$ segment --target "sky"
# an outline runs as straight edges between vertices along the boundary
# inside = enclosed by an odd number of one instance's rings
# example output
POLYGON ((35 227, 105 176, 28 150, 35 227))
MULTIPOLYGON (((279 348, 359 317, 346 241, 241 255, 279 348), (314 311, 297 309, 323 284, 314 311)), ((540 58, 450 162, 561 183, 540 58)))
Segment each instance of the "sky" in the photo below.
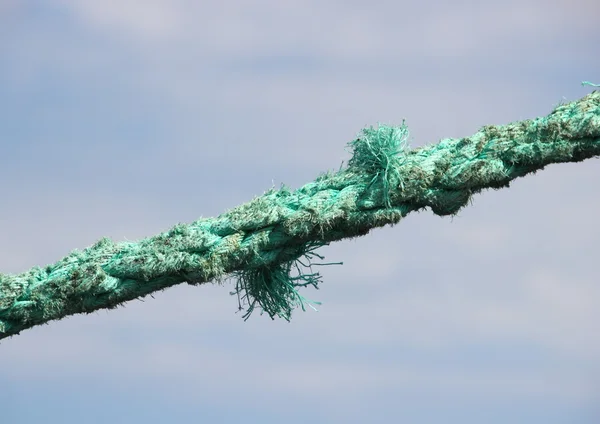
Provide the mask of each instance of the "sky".
MULTIPOLYGON (((600 82, 600 58, 598 51, 600 4, 597 0, 413 1, 258 0, 250 2, 227 0, 0 0, 0 271, 11 274, 51 263, 106 236, 116 241, 137 240, 166 230, 176 224, 219 214, 283 183, 295 189, 350 159, 346 146, 365 125, 407 123, 413 147, 473 134, 485 124, 499 124, 546 115, 560 102, 578 99, 592 90, 580 81, 600 82)), ((33 328, 0 343, 0 409, 3 423, 139 423, 190 422, 225 423, 502 423, 591 424, 600 422, 600 287, 597 280, 600 198, 598 160, 579 163, 555 165, 514 182, 509 189, 483 192, 455 217, 440 218, 427 211, 407 216, 397 226, 375 230, 367 236, 321 248, 328 261, 345 264, 323 268, 323 287, 301 293, 322 303, 318 311, 295 312, 290 323, 256 314, 243 322, 229 285, 178 286, 115 310, 81 315, 33 328)))

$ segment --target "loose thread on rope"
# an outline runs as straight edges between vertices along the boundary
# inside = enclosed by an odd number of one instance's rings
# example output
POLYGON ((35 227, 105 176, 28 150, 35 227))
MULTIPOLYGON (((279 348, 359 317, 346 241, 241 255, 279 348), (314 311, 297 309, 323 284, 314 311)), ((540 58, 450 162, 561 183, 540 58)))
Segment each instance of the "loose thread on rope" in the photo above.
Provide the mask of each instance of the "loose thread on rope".
POLYGON ((473 195, 485 189, 507 188, 512 180, 540 170, 552 163, 577 162, 600 155, 600 92, 594 91, 581 99, 557 106, 548 116, 501 125, 486 125, 472 136, 459 139, 443 139, 439 143, 412 149, 408 147, 408 130, 404 122, 398 127, 381 125, 364 129, 347 145, 353 155, 347 165, 334 172, 328 172, 295 191, 283 187, 266 193, 215 218, 203 218, 189 224, 178 224, 166 232, 135 242, 128 241, 116 243, 106 238, 81 251, 74 251, 57 263, 31 269, 20 274, 0 274, 0 339, 18 334, 23 330, 71 315, 115 308, 127 301, 138 299, 180 283, 195 285, 232 278, 237 282, 231 294, 237 296, 245 320, 257 309, 273 318, 279 317, 289 321, 294 308, 304 309, 320 304, 303 297, 298 290, 310 286, 318 289, 323 277, 312 267, 328 265, 316 250, 334 241, 366 235, 374 228, 396 224, 408 213, 428 208, 437 216, 454 215, 471 201, 473 195))
POLYGON ((312 246, 300 258, 284 263, 242 270, 233 274, 236 281, 235 290, 229 293, 238 297, 239 311, 246 309, 243 315, 244 320, 248 319, 256 307, 260 306, 262 313, 266 313, 273 319, 278 316, 290 322, 292 310, 299 307, 305 312, 307 306, 316 311, 317 309, 312 305, 321 305, 320 302, 311 300, 304 297, 298 292, 298 288, 313 286, 316 290, 323 277, 318 273, 312 270, 312 266, 341 264, 343 263, 312 263, 315 257, 324 260, 322 256, 313 251, 320 246, 312 246))

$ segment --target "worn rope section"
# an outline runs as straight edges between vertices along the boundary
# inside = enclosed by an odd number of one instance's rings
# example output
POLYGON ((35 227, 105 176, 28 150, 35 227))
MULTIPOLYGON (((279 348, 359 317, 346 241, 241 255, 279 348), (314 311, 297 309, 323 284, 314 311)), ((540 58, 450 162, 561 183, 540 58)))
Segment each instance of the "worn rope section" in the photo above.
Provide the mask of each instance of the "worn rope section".
POLYGON ((0 274, 0 339, 14 335, 25 329, 75 314, 116 307, 124 302, 185 282, 194 285, 233 277, 236 281, 234 293, 246 309, 245 319, 256 307, 273 318, 277 316, 289 320, 293 309, 311 303, 298 293, 298 287, 317 286, 321 276, 313 270, 315 258, 322 259, 315 249, 334 241, 364 235, 374 228, 396 223, 410 212, 428 208, 438 215, 453 215, 469 202, 472 195, 486 188, 501 189, 514 179, 537 171, 552 163, 577 162, 600 155, 600 92, 595 91, 580 100, 556 107, 548 116, 499 126, 486 126, 471 137, 459 139, 445 139, 434 145, 411 149, 407 145, 408 130, 404 124, 399 127, 380 126, 365 129, 349 145, 353 155, 346 168, 322 175, 312 182, 294 191, 284 188, 270 191, 215 218, 201 219, 189 224, 179 224, 168 231, 140 241, 115 243, 105 238, 82 251, 75 251, 56 263, 42 268, 37 266, 19 275, 0 274))

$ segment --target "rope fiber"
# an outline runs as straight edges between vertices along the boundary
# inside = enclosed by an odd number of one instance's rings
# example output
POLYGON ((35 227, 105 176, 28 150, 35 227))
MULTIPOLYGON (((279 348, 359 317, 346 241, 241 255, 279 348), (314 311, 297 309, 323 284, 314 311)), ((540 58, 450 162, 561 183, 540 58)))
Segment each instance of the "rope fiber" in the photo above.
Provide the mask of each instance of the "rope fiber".
POLYGON ((472 195, 488 188, 497 189, 508 187, 512 180, 540 170, 551 163, 576 162, 600 155, 600 92, 594 91, 580 100, 557 106, 548 116, 515 122, 507 125, 485 126, 472 136, 459 139, 445 139, 436 144, 410 149, 407 145, 408 131, 404 123, 400 127, 380 126, 363 129, 356 140, 349 143, 352 156, 346 168, 323 174, 315 180, 294 191, 284 187, 266 193, 217 217, 198 220, 189 224, 178 224, 166 232, 135 242, 114 242, 106 237, 82 251, 74 251, 58 262, 44 267, 35 267, 20 274, 0 274, 0 339, 15 335, 23 330, 71 315, 115 308, 123 303, 184 282, 194 285, 233 277, 236 282, 232 294, 238 296, 240 309, 245 308, 245 320, 256 308, 270 316, 290 320, 292 310, 313 303, 299 294, 298 289, 307 286, 318 287, 322 277, 312 269, 324 258, 315 252, 320 247, 342 239, 365 235, 373 228, 396 224, 410 212, 430 208, 437 216, 454 215, 470 201, 472 195))

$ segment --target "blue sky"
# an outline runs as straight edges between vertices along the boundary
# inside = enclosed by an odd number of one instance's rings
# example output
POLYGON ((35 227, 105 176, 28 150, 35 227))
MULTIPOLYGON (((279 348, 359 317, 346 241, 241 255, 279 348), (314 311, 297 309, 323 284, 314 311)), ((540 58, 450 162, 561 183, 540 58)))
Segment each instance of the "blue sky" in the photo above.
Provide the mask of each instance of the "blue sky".
MULTIPOLYGON (((500 124, 547 114, 559 101, 577 99, 591 91, 579 82, 600 80, 598 48, 600 4, 595 0, 419 1, 165 1, 29 1, 3 0, 0 6, 0 191, 3 201, 0 216, 0 271, 14 273, 56 261, 75 248, 84 248, 105 235, 119 241, 151 236, 176 224, 218 214, 282 183, 296 188, 349 158, 344 146, 366 125, 408 123, 412 147, 437 142, 440 138, 468 136, 486 124, 500 124)), ((0 408, 4 423, 153 423, 193 421, 223 423, 334 423, 505 423, 590 424, 600 422, 600 350, 597 270, 600 167, 595 159, 581 163, 557 165, 513 183, 511 189, 484 192, 454 218, 439 218, 428 212, 411 215, 395 227, 376 230, 368 236, 322 248, 328 260, 345 265, 325 268, 322 289, 304 294, 323 303, 318 312, 295 312, 291 324, 256 315, 244 323, 228 285, 179 286, 112 311, 73 317, 26 331, 0 344, 0 408)))

